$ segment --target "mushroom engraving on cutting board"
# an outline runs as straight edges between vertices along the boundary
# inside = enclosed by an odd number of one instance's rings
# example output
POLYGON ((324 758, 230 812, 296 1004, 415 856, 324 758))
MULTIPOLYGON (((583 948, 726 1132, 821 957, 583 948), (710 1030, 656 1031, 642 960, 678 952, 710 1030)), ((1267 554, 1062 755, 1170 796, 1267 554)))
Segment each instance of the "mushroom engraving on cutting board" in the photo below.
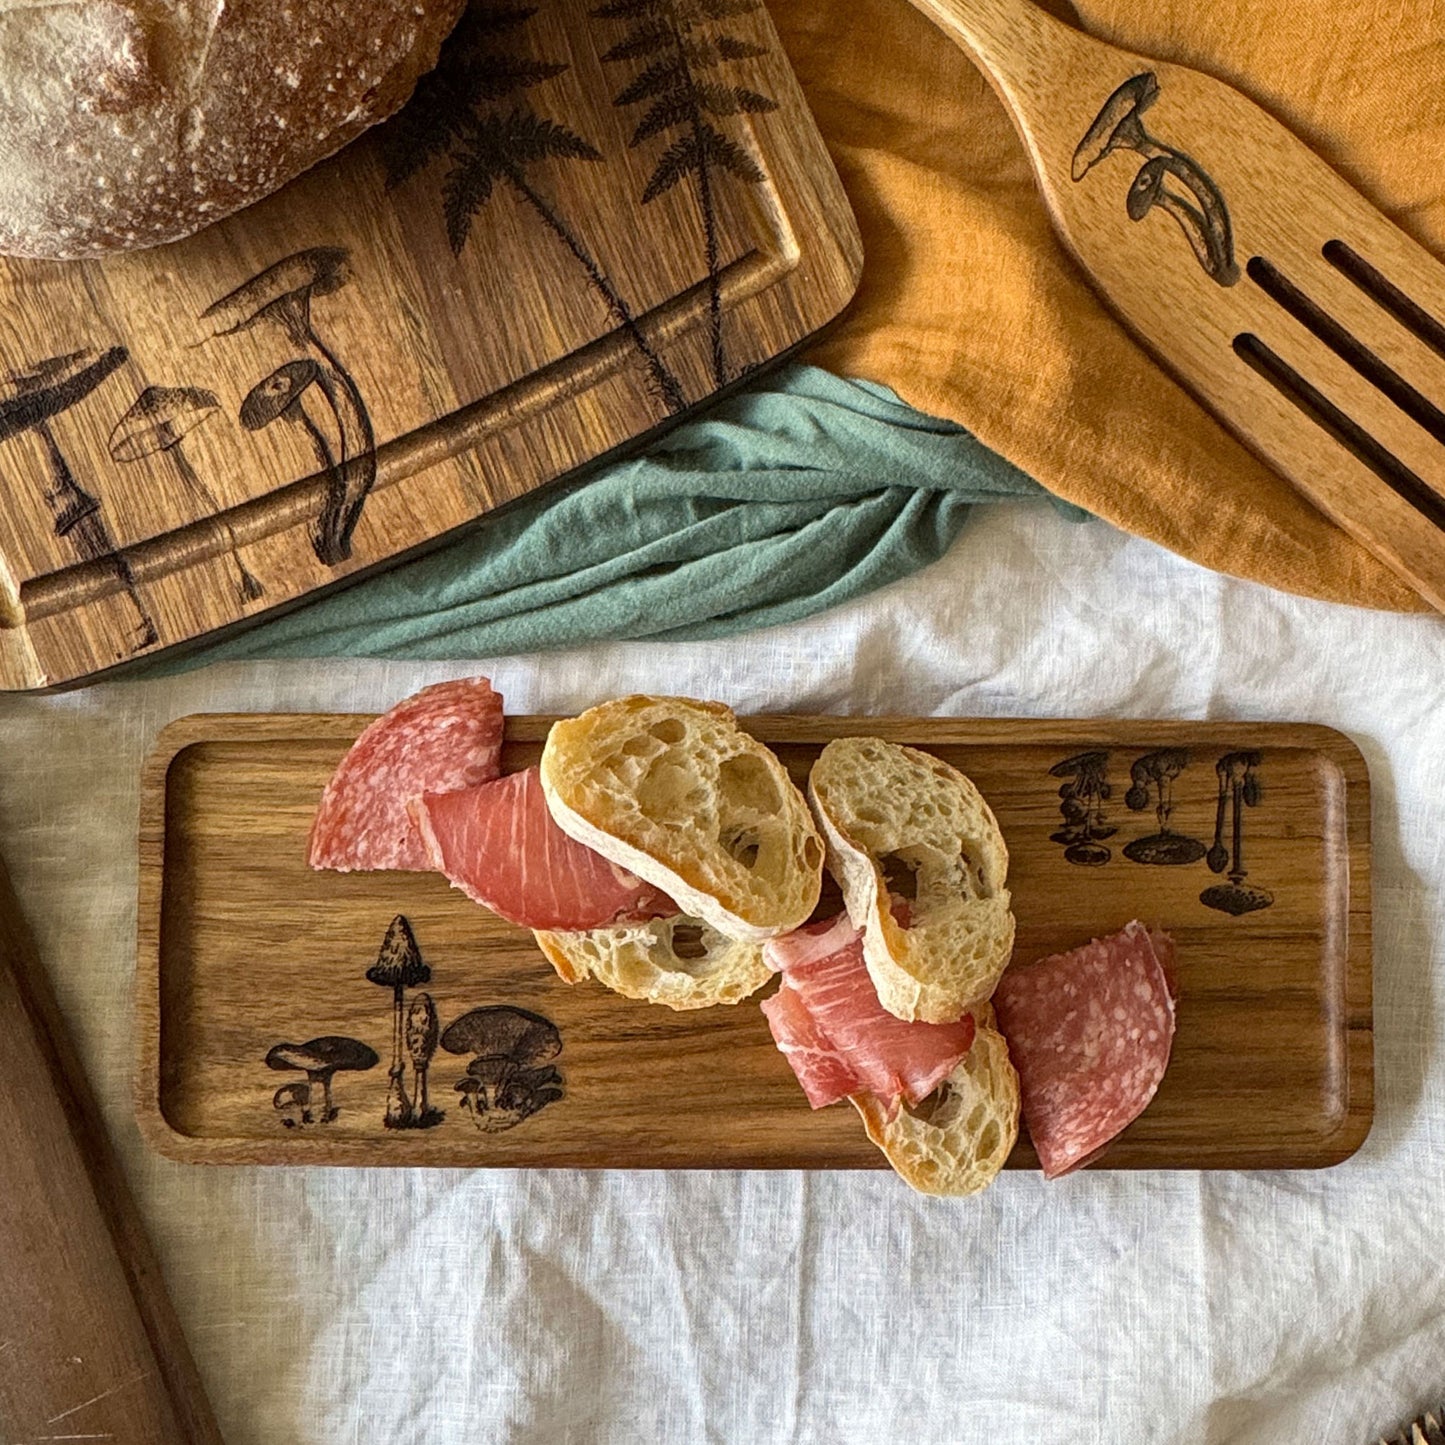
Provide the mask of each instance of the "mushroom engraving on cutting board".
POLYGON ((1075 151, 1072 164, 1072 179, 1079 183, 1095 166, 1117 151, 1126 150, 1146 158, 1126 194, 1126 213, 1132 221, 1141 221, 1156 208, 1170 215, 1181 229, 1205 272, 1220 285, 1233 286, 1241 275, 1234 256, 1232 225, 1223 195, 1204 169, 1187 154, 1154 138, 1146 131, 1141 116, 1158 98, 1161 90, 1155 72, 1143 72, 1122 83, 1107 99, 1075 151))
POLYGON ((407 1007, 406 991, 431 981, 431 969, 422 959, 410 921, 398 913, 388 927, 375 962, 365 974, 368 981, 393 991, 393 1052, 382 1124, 388 1129, 429 1128, 443 1121, 444 1113, 429 1105, 427 1097, 427 1071, 438 1040, 438 1020, 434 1003, 427 993, 418 994, 407 1007), (413 1066, 413 1091, 408 1093, 406 1085, 407 1062, 413 1066))
POLYGON ((273 1105, 285 1127, 294 1128, 313 1123, 330 1124, 340 1112, 333 1102, 332 1079, 336 1072, 369 1070, 377 1065, 380 1057, 368 1045, 356 1039, 340 1036, 322 1036, 300 1044, 285 1042, 273 1046, 266 1055, 265 1064, 276 1071, 296 1070, 305 1072, 306 1080, 281 1085, 273 1096, 273 1105), (317 1098, 318 1083, 322 1092, 317 1098))
POLYGON ((585 275, 612 323, 623 331, 645 367, 649 387, 670 413, 682 410, 686 403, 680 382, 661 357, 617 287, 591 251, 528 173, 544 163, 601 162, 602 154, 577 131, 541 115, 521 94, 569 71, 570 61, 540 60, 528 54, 515 35, 537 13, 537 7, 473 3, 445 45, 438 66, 419 82, 409 104, 378 132, 388 188, 400 186, 444 155, 451 163, 442 185, 442 204, 451 250, 460 256, 470 236, 473 219, 504 184, 536 215, 585 275))
POLYGON ((49 423, 88 397, 128 360, 128 351, 118 345, 97 356, 86 350, 50 358, 6 377, 13 394, 0 401, 0 441, 32 430, 46 450, 51 479, 44 495, 53 517, 53 534, 67 541, 82 561, 109 563, 139 620, 132 652, 142 651, 158 642, 158 630, 140 593, 129 563, 117 548, 101 512, 101 499, 79 485, 49 423))
POLYGON ((1105 750, 1088 750, 1066 759, 1050 768, 1050 775, 1064 780, 1058 790, 1064 826, 1051 835, 1051 841, 1064 845, 1064 859, 1074 865, 1096 867, 1109 863, 1113 851, 1101 841, 1118 831, 1106 822, 1104 805, 1113 793, 1107 777, 1109 753, 1105 750))
POLYGON ((549 1062, 562 1052, 561 1032, 549 1019, 528 1010, 504 1004, 475 1008, 452 1022, 441 1036, 441 1047, 451 1054, 473 1054, 463 1078, 453 1086, 461 1096, 461 1108, 469 1112, 476 1127, 486 1132, 497 1132, 514 1127, 563 1095, 563 1079, 558 1069, 549 1062))
POLYGON ((1228 869, 1228 882, 1212 885, 1201 893, 1200 900, 1205 906, 1237 916, 1269 907, 1274 901, 1272 892, 1245 882, 1247 872, 1243 860, 1243 810, 1259 805, 1262 795, 1258 774, 1261 757, 1259 751, 1234 751, 1221 756, 1215 766, 1218 783, 1216 822, 1213 843, 1206 856, 1208 866, 1216 875, 1228 869), (1231 847, 1224 846, 1224 823, 1226 811, 1231 813, 1231 847))
POLYGON ((760 0, 612 0, 591 11, 593 19, 625 23, 629 29, 600 56, 606 63, 637 63, 642 67, 612 100, 617 107, 647 106, 629 142, 635 148, 652 139, 672 135, 649 178, 640 200, 647 205, 691 176, 701 217, 707 270, 710 351, 714 381, 721 387, 731 379, 723 340, 718 221, 715 187, 723 175, 754 185, 766 178, 758 161, 743 143, 724 134, 713 121, 743 113, 761 113, 777 109, 777 101, 745 86, 731 83, 719 74, 730 64, 766 55, 766 47, 726 32, 725 21, 761 9, 760 0))
MULTIPOLYGON (((129 463, 154 454, 166 455, 187 492, 204 506, 208 514, 217 518, 223 509, 216 496, 195 471, 184 452, 183 439, 218 410, 220 402, 213 392, 195 388, 147 386, 113 427, 109 440, 109 453, 116 463, 129 463)), ((243 563, 233 529, 228 524, 225 528, 237 577, 237 591, 242 603, 257 600, 264 595, 264 587, 243 563)))
POLYGON ((341 247, 314 247, 282 258, 206 308, 201 317, 216 324, 213 337, 233 335, 264 324, 277 327, 296 352, 295 358, 252 389, 242 406, 242 424, 254 432, 279 416, 303 423, 309 433, 320 473, 326 480, 325 500, 310 535, 314 553, 323 564, 336 567, 350 558, 353 535, 376 477, 375 436, 370 414, 356 381, 317 331, 312 317, 312 301, 339 292, 350 279, 348 251, 341 247), (337 445, 335 453, 299 402, 300 394, 313 385, 335 424, 337 445), (272 415, 268 409, 277 397, 284 397, 272 415))
POLYGON ((1196 839, 1172 831, 1169 825, 1174 806, 1173 790, 1175 780, 1189 765, 1189 753, 1184 748, 1163 748, 1142 756, 1131 765, 1131 785, 1125 797, 1126 806, 1132 811, 1145 811, 1153 798, 1157 832, 1134 840, 1123 848, 1124 856, 1137 863, 1164 866, 1182 866, 1194 863, 1205 856, 1205 845, 1196 839))

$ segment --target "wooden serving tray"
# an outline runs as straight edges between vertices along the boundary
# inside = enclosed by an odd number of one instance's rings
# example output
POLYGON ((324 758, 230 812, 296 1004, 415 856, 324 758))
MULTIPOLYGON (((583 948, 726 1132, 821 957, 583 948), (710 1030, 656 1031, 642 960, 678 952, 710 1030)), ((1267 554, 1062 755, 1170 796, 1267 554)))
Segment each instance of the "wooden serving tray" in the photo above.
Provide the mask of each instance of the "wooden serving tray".
MULTIPOLYGON (((884 1164, 847 1104, 812 1113, 754 1002, 681 1014, 557 979, 526 931, 508 925, 431 874, 311 872, 305 860, 308 829, 323 786, 366 716, 195 715, 167 727, 145 771, 140 842, 138 1115, 145 1137, 164 1154, 186 1161, 357 1165, 868 1168, 884 1164), (466 1078, 471 1055, 445 1048, 457 1018, 498 1006, 524 1009, 551 1023, 555 1057, 526 1061, 533 1072, 507 1128, 487 1133, 454 1085, 466 1078), (427 1069, 429 1105, 445 1114, 425 1127, 386 1127, 395 1023, 394 990, 366 979, 395 916, 406 917, 429 977, 404 990, 404 1034, 424 1036, 427 994, 442 1034, 427 1069), (344 1039, 332 1053, 371 1067, 313 1076, 310 1121, 286 1086, 307 1084, 303 1070, 267 1067, 273 1048, 344 1039), (327 1081, 335 1117, 324 1118, 327 1081)), ((1156 1099, 1106 1156, 1105 1168, 1306 1168, 1340 1162, 1362 1143, 1373 1117, 1369 793, 1365 761, 1346 737, 1321 727, 1290 724, 994 721, 767 716, 744 724, 773 746, 800 784, 823 743, 838 735, 875 734, 929 749, 971 775, 995 809, 1009 846, 1019 962, 1069 947, 1139 917, 1163 924, 1177 940, 1181 994, 1173 1059, 1156 1099)), ((509 718, 504 769, 535 763, 551 718, 509 718)), ((419 1094, 403 1044, 404 1091, 419 1094)), ((1010 1164, 1037 1164, 1025 1139, 1010 1164)))
POLYGON ((476 3, 402 114, 263 202, 178 244, 92 262, 0 261, 0 690, 59 686, 257 616, 428 545, 513 499, 639 439, 794 348, 844 308, 861 274, 861 241, 839 181, 761 0, 732 4, 717 19, 689 18, 662 0, 611 18, 591 0, 476 3))

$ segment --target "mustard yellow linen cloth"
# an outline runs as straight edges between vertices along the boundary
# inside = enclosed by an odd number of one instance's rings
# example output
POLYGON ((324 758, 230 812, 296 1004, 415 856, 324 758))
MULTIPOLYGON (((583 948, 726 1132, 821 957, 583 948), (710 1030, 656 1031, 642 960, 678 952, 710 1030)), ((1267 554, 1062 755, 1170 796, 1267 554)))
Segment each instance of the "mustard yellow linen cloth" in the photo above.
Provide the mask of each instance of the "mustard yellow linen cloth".
MULTIPOLYGON (((1053 491, 1090 511, 1206 566, 1305 595, 1381 608, 1413 610, 1423 606, 1409 589, 1234 439, 1149 358, 1105 309, 1054 237, 1024 150, 1004 109, 963 53, 905 0, 770 0, 771 11, 843 178, 862 229, 867 260, 860 295, 840 326, 807 358, 834 371, 886 383, 917 409, 956 421, 1053 491)), ((1083 0, 1075 12, 1051 9, 1090 34, 1151 56, 1192 66, 1234 84, 1279 117, 1416 240, 1445 255, 1445 4, 1420 0, 1083 0)))

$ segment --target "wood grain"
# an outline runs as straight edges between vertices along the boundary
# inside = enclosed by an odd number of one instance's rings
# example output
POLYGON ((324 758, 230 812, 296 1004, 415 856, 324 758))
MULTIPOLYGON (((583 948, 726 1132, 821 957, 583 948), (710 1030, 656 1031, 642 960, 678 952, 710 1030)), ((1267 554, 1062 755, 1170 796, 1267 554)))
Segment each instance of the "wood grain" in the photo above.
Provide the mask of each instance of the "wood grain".
POLYGON ((1445 270, 1274 118, 1227 85, 1203 74, 1108 46, 1054 20, 1024 0, 912 0, 972 56, 1003 99, 1021 132, 1058 233, 1109 304, 1165 366, 1228 426, 1316 505, 1399 574, 1436 608, 1445 609, 1445 284, 1445 270))
POLYGON ((0 1156, 5 1162, 5 1183, 0 1192, 0 1243, 6 1262, 0 1273, 0 1441, 109 1440, 135 1445, 220 1445, 220 1437, 126 1183, 106 1137, 100 1115, 68 1038, 7 876, 0 868, 0 1156))
MULTIPOLYGON (((557 980, 530 939, 429 874, 311 872, 304 863, 308 830, 323 785, 366 717, 198 715, 167 728, 145 772, 141 819, 137 1110, 145 1137, 164 1154, 187 1161, 496 1166, 882 1168, 851 1109, 810 1111, 755 1002, 681 1014, 557 980), (444 1026, 472 1008, 511 1005, 540 1014, 559 1028, 564 1096, 505 1132, 482 1133, 457 1105, 467 1059, 438 1050, 430 1071, 430 1097, 448 1116, 435 1129, 383 1129, 392 1033, 392 994, 364 979, 394 915, 408 918, 432 979, 425 985, 444 1026), (270 1048, 331 1035, 359 1039, 379 1057, 373 1070, 334 1075, 335 1120, 286 1127, 272 1101, 275 1088, 302 1077, 266 1068, 270 1048)), ((824 741, 840 734, 879 735, 929 748, 971 775, 995 809, 1009 845, 1020 960, 1032 959, 1113 930, 1135 916, 1163 924, 1177 939, 1182 991, 1174 1056, 1157 1098, 1106 1157, 1107 1168, 1312 1167, 1341 1161, 1365 1139, 1373 1112, 1368 774, 1349 740, 1323 727, 1273 724, 766 717, 745 720, 801 781, 824 741), (1136 864, 1123 850, 1159 832, 1146 759, 1184 748, 1188 763, 1174 780, 1170 831, 1210 846, 1220 817, 1219 759, 1252 753, 1257 802, 1241 809, 1242 857, 1234 856, 1227 808, 1221 826, 1226 868, 1136 864), (1271 903, 1236 917, 1200 901, 1240 869, 1271 903), (1103 755, 1108 798, 1080 784, 1079 755, 1103 755), (1080 844, 1109 858, 1087 867, 1066 860, 1065 849, 1080 844), (1136 764, 1149 794, 1139 812, 1126 805, 1136 764)), ((550 719, 509 718, 505 769, 535 762, 550 719)), ((1036 1165, 1025 1140, 1010 1163, 1036 1165)))
POLYGON ((590 0, 547 0, 535 9, 475 4, 437 74, 484 97, 465 104, 424 84, 402 115, 258 205, 182 243, 93 262, 0 261, 0 689, 62 685, 259 615, 435 543, 516 497, 634 442, 792 349, 836 315, 851 296, 861 268, 861 244, 841 187, 761 2, 691 29, 685 79, 630 100, 641 72, 677 50, 672 0, 655 0, 653 53, 615 55, 636 26, 595 15, 590 0), (698 156, 704 161, 661 174, 669 156, 698 156), (640 135, 660 100, 674 107, 640 135))

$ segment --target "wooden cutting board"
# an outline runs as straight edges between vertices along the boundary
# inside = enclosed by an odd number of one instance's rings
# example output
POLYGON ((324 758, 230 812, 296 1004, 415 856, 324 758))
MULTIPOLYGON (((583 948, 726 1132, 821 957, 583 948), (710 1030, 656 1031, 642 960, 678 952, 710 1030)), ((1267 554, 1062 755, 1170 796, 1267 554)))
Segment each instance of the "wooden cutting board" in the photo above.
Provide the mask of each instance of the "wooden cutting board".
MULTIPOLYGON (((851 1107, 810 1111, 755 1002, 682 1014, 557 979, 530 939, 430 874, 310 872, 305 861, 308 830, 322 787, 367 717, 196 715, 166 728, 145 773, 140 841, 138 1114, 146 1138, 164 1154, 187 1161, 382 1165, 881 1168, 851 1107), (466 1077, 474 1010, 526 1009, 559 1052, 533 1080, 506 1129, 483 1131, 455 1085, 466 1077), (403 917, 427 972, 401 994, 366 979, 390 930, 396 958, 403 917), (431 1008, 444 1045, 423 1056, 430 1114, 421 1128, 411 1043, 425 1040, 431 1008), (413 1102, 412 1128, 385 1125, 400 1018, 402 1087, 413 1102)), ((928 748, 971 775, 993 806, 1009 845, 1019 962, 1069 947, 1140 917, 1168 928, 1177 940, 1181 995, 1173 1060, 1156 1098, 1105 1159, 1105 1167, 1200 1168, 1314 1167, 1345 1159, 1366 1137, 1372 1114, 1369 786, 1364 760, 1347 738, 1322 727, 1276 724, 759 717, 744 724, 773 745, 800 784, 823 743, 840 734, 873 734, 928 748)), ((536 762, 550 718, 509 718, 504 769, 536 762)), ((1010 1163, 1036 1165, 1025 1140, 1010 1163)))
POLYGON ((544 0, 532 7, 477 3, 401 115, 257 206, 175 245, 90 263, 0 260, 0 690, 62 685, 262 614, 431 544, 505 503, 644 436, 789 351, 839 313, 857 285, 862 251, 848 203, 761 1, 741 0, 710 21, 666 0, 599 8, 590 0, 544 0))

